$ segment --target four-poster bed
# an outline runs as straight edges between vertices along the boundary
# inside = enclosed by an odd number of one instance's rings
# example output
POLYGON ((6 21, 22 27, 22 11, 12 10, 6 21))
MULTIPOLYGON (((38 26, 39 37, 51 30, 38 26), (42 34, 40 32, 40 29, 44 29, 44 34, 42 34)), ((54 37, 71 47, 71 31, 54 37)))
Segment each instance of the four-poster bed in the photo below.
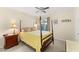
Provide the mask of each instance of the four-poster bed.
MULTIPOLYGON (((46 31, 42 31, 41 24, 41 16, 40 18, 40 31, 36 31, 28 32, 20 32, 19 36, 20 36, 21 41, 30 46, 36 50, 36 52, 40 52, 45 50, 49 45, 52 41, 54 44, 53 31, 53 23, 52 26, 52 32, 46 31)), ((20 31, 22 31, 21 26, 21 20, 20 23, 20 31)), ((52 23, 52 22, 51 21, 51 23, 52 23)))

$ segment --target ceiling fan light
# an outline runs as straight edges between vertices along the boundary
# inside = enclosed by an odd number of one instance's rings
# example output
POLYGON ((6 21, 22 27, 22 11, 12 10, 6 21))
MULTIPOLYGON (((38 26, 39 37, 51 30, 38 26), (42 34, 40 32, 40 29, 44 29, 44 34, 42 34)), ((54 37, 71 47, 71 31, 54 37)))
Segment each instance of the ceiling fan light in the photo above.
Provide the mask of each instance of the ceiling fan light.
MULTIPOLYGON (((48 12, 46 10, 50 8, 48 7, 34 7, 39 10, 38 13, 40 11, 44 13, 48 12)), ((37 14, 37 11, 36 12, 37 14)))

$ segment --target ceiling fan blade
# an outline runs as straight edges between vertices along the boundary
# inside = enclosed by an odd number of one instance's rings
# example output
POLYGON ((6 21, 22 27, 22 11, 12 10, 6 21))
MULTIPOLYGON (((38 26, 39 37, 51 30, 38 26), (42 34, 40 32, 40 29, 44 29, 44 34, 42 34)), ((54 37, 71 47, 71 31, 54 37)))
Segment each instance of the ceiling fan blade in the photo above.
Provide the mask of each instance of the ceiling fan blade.
POLYGON ((48 7, 34 7, 37 9, 42 10, 46 10, 50 8, 48 7))
POLYGON ((46 11, 41 11, 44 13, 46 13, 46 11))
POLYGON ((38 11, 34 12, 36 13, 40 12, 38 11))

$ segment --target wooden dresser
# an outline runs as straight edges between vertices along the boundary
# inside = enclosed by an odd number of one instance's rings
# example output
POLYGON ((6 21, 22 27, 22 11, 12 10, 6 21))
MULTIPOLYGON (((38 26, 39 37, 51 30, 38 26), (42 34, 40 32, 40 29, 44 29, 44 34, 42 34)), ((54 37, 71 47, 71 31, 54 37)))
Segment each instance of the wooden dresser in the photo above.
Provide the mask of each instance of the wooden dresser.
POLYGON ((3 35, 5 39, 5 43, 4 48, 7 49, 12 47, 18 45, 18 34, 14 34, 16 35, 3 35))

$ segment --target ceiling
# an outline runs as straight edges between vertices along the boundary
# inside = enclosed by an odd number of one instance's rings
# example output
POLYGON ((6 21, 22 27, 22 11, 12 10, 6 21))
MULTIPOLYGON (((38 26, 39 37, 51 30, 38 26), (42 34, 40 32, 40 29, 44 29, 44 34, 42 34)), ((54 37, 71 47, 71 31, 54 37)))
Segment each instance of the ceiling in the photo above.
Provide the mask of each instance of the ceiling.
POLYGON ((71 7, 50 7, 47 12, 48 13, 39 12, 37 13, 35 12, 39 10, 34 7, 8 7, 11 9, 22 12, 27 13, 27 14, 35 16, 36 15, 46 15, 44 16, 51 14, 53 14, 55 12, 61 12, 68 11, 74 9, 71 7))

